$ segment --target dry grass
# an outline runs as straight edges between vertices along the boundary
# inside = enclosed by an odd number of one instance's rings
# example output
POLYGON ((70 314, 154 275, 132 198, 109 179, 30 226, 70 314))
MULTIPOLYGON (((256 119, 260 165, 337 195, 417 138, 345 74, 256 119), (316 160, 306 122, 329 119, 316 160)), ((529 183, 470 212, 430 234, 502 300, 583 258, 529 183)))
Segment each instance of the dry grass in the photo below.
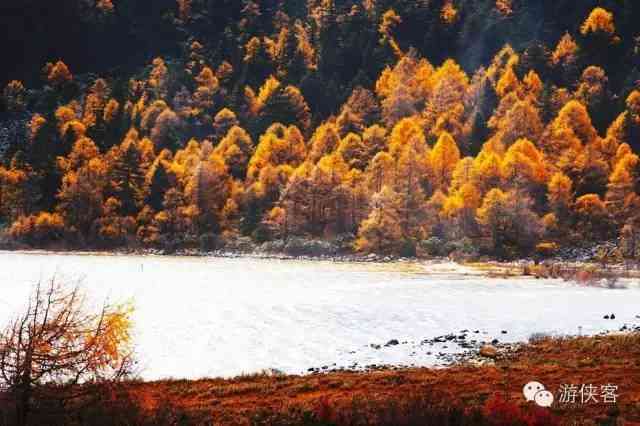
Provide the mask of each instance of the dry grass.
POLYGON ((493 365, 479 367, 464 365, 446 369, 419 369, 363 373, 345 372, 306 376, 251 375, 228 380, 219 379, 190 381, 131 382, 82 409, 71 419, 84 418, 88 422, 78 423, 67 418, 58 422, 49 418, 39 424, 162 425, 182 424, 189 425, 211 424, 222 425, 377 425, 488 425, 615 424, 624 420, 625 425, 640 424, 640 334, 621 334, 608 336, 569 338, 553 338, 542 335, 532 336, 531 342, 493 365), (551 417, 532 424, 529 418, 541 415, 525 405, 521 392, 523 385, 532 380, 538 380, 552 390, 558 390, 562 384, 615 384, 619 386, 620 400, 616 407, 601 405, 577 406, 557 406, 550 411, 551 417), (503 412, 510 418, 517 418, 519 422, 495 423, 494 419, 503 412))

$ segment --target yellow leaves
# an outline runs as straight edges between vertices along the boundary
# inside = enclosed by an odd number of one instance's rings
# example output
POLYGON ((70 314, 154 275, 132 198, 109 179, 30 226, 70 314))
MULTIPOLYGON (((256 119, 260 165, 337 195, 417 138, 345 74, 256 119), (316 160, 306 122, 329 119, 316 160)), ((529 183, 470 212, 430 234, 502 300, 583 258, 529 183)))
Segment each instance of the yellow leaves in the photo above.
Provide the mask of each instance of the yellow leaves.
POLYGON ((48 69, 47 81, 55 86, 60 87, 72 81, 73 77, 66 64, 61 61, 59 61, 54 65, 49 64, 47 67, 48 69))
POLYGON ((555 213, 547 213, 542 219, 542 223, 544 227, 547 232, 554 232, 558 230, 559 225, 559 221, 555 213))
POLYGON ((71 121, 76 119, 76 112, 71 107, 67 106, 61 106, 55 111, 55 116, 58 122, 59 126, 62 126, 67 123, 71 121))
POLYGON ((360 136, 350 132, 340 143, 337 151, 340 156, 342 156, 349 166, 349 168, 356 168, 362 170, 366 167, 366 163, 367 157, 366 148, 360 136))
POLYGON ((472 182, 474 179, 474 159, 471 157, 465 157, 457 163, 456 167, 453 171, 452 176, 451 188, 455 190, 460 188, 464 184, 472 182))
MULTIPOLYGON (((541 255, 544 256, 549 256, 554 254, 558 251, 559 247, 559 245, 553 242, 543 242, 536 245, 536 252, 541 255)), ((545 224, 545 228, 548 228, 546 223, 544 217, 543 220, 543 224, 545 224)))
POLYGON ((574 208, 577 214, 586 218, 598 219, 607 216, 607 211, 605 203, 601 199, 597 194, 587 194, 578 198, 575 203, 574 208))
POLYGON ((168 69, 163 59, 157 56, 152 62, 152 68, 149 76, 148 83, 149 87, 156 91, 156 95, 160 97, 164 95, 168 81, 168 69))
POLYGON ((195 80, 199 85, 205 87, 214 91, 218 91, 217 90, 219 86, 219 82, 212 69, 208 67, 203 67, 200 73, 195 79, 195 80))
POLYGON ((198 84, 198 86, 193 96, 196 108, 196 114, 203 110, 212 109, 214 102, 214 97, 219 90, 219 82, 213 71, 208 67, 204 67, 200 73, 195 79, 198 84))
POLYGON ((84 124, 78 120, 76 111, 70 106, 61 106, 56 110, 55 114, 58 124, 59 133, 61 137, 71 136, 73 140, 83 136, 86 132, 86 128, 84 124))
POLYGON ((392 186, 395 179, 395 160, 386 152, 378 152, 371 161, 367 169, 367 181, 370 188, 375 192, 379 192, 384 185, 392 186))
POLYGON ((496 153, 488 151, 482 151, 476 158, 474 161, 474 179, 480 186, 484 190, 488 189, 500 183, 502 176, 502 170, 501 159, 496 153))
POLYGON ((368 152, 372 156, 385 149, 387 144, 386 137, 386 129, 379 125, 374 125, 364 130, 362 138, 368 152))
POLYGON ((261 87, 258 94, 257 99, 260 105, 264 105, 269 98, 274 94, 276 90, 280 87, 281 84, 272 74, 265 82, 261 87))
POLYGON ((29 122, 28 126, 30 141, 33 141, 37 136, 39 132, 48 121, 39 113, 34 114, 29 122))
POLYGON ((620 181, 626 178, 629 184, 633 184, 635 178, 634 174, 640 162, 640 158, 636 154, 632 153, 628 153, 621 158, 617 161, 616 166, 610 180, 613 181, 620 181))
POLYGON ((511 92, 517 92, 520 88, 520 83, 512 67, 508 67, 498 82, 496 88, 496 92, 500 97, 504 97, 506 95, 511 92))
POLYGON ((262 170, 269 166, 274 167, 288 165, 296 167, 303 162, 306 156, 306 148, 303 137, 299 130, 294 125, 287 128, 279 124, 274 124, 269 128, 265 134, 260 137, 260 141, 249 163, 247 175, 247 180, 252 183, 258 178, 262 170))
POLYGON ((465 136, 466 132, 463 121, 464 115, 464 105, 461 103, 457 103, 450 109, 440 114, 440 115, 436 121, 434 126, 431 131, 431 135, 439 138, 442 133, 446 132, 457 138, 461 138, 465 136))
POLYGON ((59 238, 63 235, 64 229, 64 221, 62 216, 57 213, 41 212, 35 215, 19 217, 9 228, 9 233, 14 239, 30 242, 39 242, 59 238))
POLYGON ((431 91, 435 82, 433 78, 432 78, 435 71, 434 67, 425 59, 421 59, 418 63, 414 78, 418 90, 425 99, 431 91))
POLYGON ((394 127, 389 138, 389 153, 396 158, 398 158, 404 149, 409 147, 415 151, 419 155, 424 155, 428 149, 425 136, 419 118, 415 117, 408 117, 399 121, 394 127))
POLYGON ((401 201, 397 193, 392 190, 389 186, 384 186, 381 190, 372 197, 372 204, 373 208, 367 219, 362 222, 358 231, 358 237, 354 245, 356 250, 362 252, 368 252, 385 253, 395 251, 400 243, 402 238, 402 231, 398 215, 399 206, 401 201))
POLYGON ((100 350, 104 352, 104 360, 111 364, 117 363, 130 353, 131 334, 131 329, 133 325, 132 316, 135 310, 133 303, 129 302, 114 307, 107 312, 102 319, 102 328, 100 350))
POLYGON ((629 95, 626 100, 626 105, 632 119, 636 125, 640 125, 640 91, 634 89, 629 95))
POLYGON ((513 13, 513 7, 512 0, 496 0, 495 5, 496 10, 502 15, 506 17, 511 16, 513 13))
POLYGON ((110 124, 117 116, 119 112, 120 105, 116 100, 112 98, 108 102, 104 110, 103 119, 105 123, 110 124))
POLYGON ((427 126, 431 126, 435 124, 439 117, 444 113, 454 108, 464 101, 464 96, 468 89, 469 85, 469 78, 462 68, 452 59, 448 59, 433 73, 430 79, 429 86, 431 88, 426 108, 423 115, 427 121, 427 126))
POLYGON ((233 126, 229 131, 216 148, 214 152, 220 155, 228 166, 233 176, 240 179, 244 179, 246 172, 248 162, 253 150, 253 144, 250 135, 243 129, 237 126, 233 126))
POLYGON ((334 151, 338 146, 340 142, 340 136, 337 128, 334 123, 324 123, 318 127, 312 136, 310 142, 311 149, 309 155, 309 161, 316 162, 323 156, 334 151))
POLYGON ((393 35, 393 31, 402 23, 402 18, 392 9, 388 9, 384 14, 382 18, 381 24, 379 26, 379 31, 382 37, 380 41, 382 45, 388 43, 394 52, 398 57, 402 57, 403 53, 396 41, 393 35))
POLYGON ((42 212, 35 217, 34 224, 36 228, 47 228, 45 227, 61 229, 64 226, 63 219, 59 214, 55 213, 42 212))
MULTIPOLYGON (((609 178, 609 184, 613 186, 631 186, 633 182, 633 178, 628 167, 627 168, 622 160, 616 167, 613 172, 609 178)), ((637 156, 635 159, 637 163, 637 156)))
POLYGON ((638 174, 638 166, 640 163, 640 158, 635 154, 630 153, 623 156, 617 163, 609 178, 605 200, 612 217, 616 219, 620 225, 624 223, 629 216, 634 214, 637 208, 634 204, 639 200, 635 190, 638 174))
POLYGON ((390 96, 392 92, 396 87, 399 83, 396 75, 388 65, 382 72, 376 83, 376 93, 379 97, 384 98, 390 96))
POLYGON ((297 51, 302 57, 306 66, 307 70, 317 70, 317 62, 316 53, 306 29, 299 20, 294 25, 294 29, 295 35, 297 42, 297 51))
POLYGON ((469 78, 465 72, 455 60, 451 59, 447 59, 435 72, 432 76, 432 85, 434 86, 441 83, 442 81, 451 80, 461 87, 466 88, 469 83, 469 78))
POLYGON ((442 216, 450 218, 458 215, 465 210, 474 212, 479 207, 482 200, 482 195, 476 186, 471 183, 466 183, 448 197, 446 199, 442 208, 442 216))
POLYGON ((449 134, 445 132, 440 137, 429 155, 429 162, 430 170, 433 175, 433 184, 435 188, 445 191, 450 183, 453 171, 460 160, 460 152, 455 141, 449 134))
POLYGON ((89 163, 90 160, 98 157, 100 153, 97 147, 93 141, 86 137, 80 137, 74 144, 71 153, 65 158, 59 158, 59 165, 63 172, 67 172, 71 170, 75 170, 89 163))
POLYGON ((257 95, 255 93, 249 86, 245 87, 245 96, 249 109, 251 115, 255 117, 260 113, 265 106, 268 100, 280 89, 281 85, 280 81, 276 77, 272 75, 262 85, 257 95))
POLYGON ((574 40, 569 33, 565 33, 563 37, 560 40, 553 53, 551 58, 552 64, 556 65, 563 64, 572 64, 576 62, 579 49, 578 45, 574 40))
POLYGON ((591 119, 585 106, 577 101, 573 100, 566 103, 564 107, 560 111, 557 117, 552 124, 552 130, 559 132, 567 131, 579 139, 582 144, 585 145, 593 141, 597 138, 597 133, 592 124, 591 119))
POLYGON ((505 209, 508 201, 508 194, 497 188, 492 188, 485 196, 481 206, 476 213, 476 217, 479 223, 484 226, 492 226, 502 215, 503 210, 505 209))
POLYGON ((331 183, 340 182, 342 178, 349 170, 349 166, 345 162, 341 155, 336 152, 332 154, 326 155, 320 159, 317 165, 316 171, 320 171, 329 177, 331 183))
POLYGON ((17 185, 26 181, 28 176, 23 170, 19 170, 14 168, 7 170, 0 168, 0 179, 3 184, 11 185, 13 186, 17 185))
POLYGON ((245 44, 245 55, 243 59, 245 63, 250 63, 256 58, 259 53, 260 49, 262 49, 262 44, 261 40, 257 37, 253 37, 245 44))
POLYGON ((94 126, 98 119, 98 117, 103 115, 109 92, 109 88, 107 82, 103 79, 97 79, 91 88, 85 100, 84 113, 82 120, 83 124, 88 128, 94 126))
POLYGON ((579 99, 586 105, 590 105, 603 99, 608 81, 605 71, 601 68, 596 66, 589 66, 584 71, 581 77, 579 86, 576 93, 578 99, 579 99))
POLYGON ((615 32, 615 26, 613 14, 605 9, 600 7, 596 7, 591 12, 587 19, 585 20, 580 29, 582 35, 586 36, 592 34, 605 34, 609 36, 613 35, 615 32))
POLYGON ((458 11, 451 0, 447 0, 444 4, 441 10, 440 17, 443 22, 448 25, 454 24, 458 19, 458 11))
POLYGON ((543 155, 538 150, 533 143, 526 139, 518 139, 508 150, 503 161, 503 177, 512 182, 517 183, 546 184, 547 176, 546 166, 543 155))
POLYGON ((556 172, 551 178, 548 183, 548 188, 547 192, 548 196, 548 200, 551 208, 555 210, 567 209, 571 206, 573 199, 573 183, 570 178, 561 172, 556 172))
POLYGON ((532 95, 536 99, 541 95, 544 89, 544 84, 537 73, 533 70, 530 70, 524 78, 523 81, 525 87, 528 93, 532 95))

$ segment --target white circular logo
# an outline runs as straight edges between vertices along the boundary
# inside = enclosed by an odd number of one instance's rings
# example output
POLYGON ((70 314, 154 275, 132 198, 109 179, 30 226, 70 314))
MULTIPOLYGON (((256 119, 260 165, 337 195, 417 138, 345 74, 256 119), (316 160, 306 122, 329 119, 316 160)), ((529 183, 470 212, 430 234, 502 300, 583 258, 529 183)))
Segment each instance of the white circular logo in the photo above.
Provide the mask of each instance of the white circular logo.
POLYGON ((525 385, 523 389, 523 393, 527 401, 534 401, 536 393, 540 392, 545 390, 545 386, 538 382, 533 381, 525 385))
POLYGON ((551 407, 554 401, 554 397, 552 393, 546 390, 538 391, 535 395, 535 402, 538 406, 546 408, 551 407))

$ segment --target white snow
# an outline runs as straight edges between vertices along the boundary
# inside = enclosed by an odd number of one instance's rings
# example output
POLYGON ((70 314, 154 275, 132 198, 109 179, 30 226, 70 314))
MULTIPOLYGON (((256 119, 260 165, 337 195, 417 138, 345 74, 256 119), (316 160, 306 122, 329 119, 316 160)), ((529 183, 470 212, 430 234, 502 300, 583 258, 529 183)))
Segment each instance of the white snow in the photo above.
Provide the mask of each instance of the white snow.
POLYGON ((580 287, 553 280, 513 279, 490 279, 462 272, 450 265, 410 264, 345 264, 326 262, 201 258, 0 252, 0 325, 23 306, 34 283, 54 275, 69 279, 83 279, 83 285, 92 300, 98 303, 106 297, 113 302, 134 301, 134 334, 143 379, 175 378, 226 377, 273 368, 289 373, 305 373, 309 367, 385 364, 431 366, 437 359, 426 351, 459 352, 457 345, 419 346, 421 340, 467 329, 484 332, 467 338, 491 341, 495 337, 506 342, 526 340, 532 333, 577 334, 580 326, 583 334, 591 334, 638 322, 640 289, 616 290, 580 287), (391 338, 409 342, 403 345, 383 347, 391 338), (615 321, 602 320, 604 314, 616 313, 615 321), (379 351, 371 347, 371 343, 384 345, 379 351))

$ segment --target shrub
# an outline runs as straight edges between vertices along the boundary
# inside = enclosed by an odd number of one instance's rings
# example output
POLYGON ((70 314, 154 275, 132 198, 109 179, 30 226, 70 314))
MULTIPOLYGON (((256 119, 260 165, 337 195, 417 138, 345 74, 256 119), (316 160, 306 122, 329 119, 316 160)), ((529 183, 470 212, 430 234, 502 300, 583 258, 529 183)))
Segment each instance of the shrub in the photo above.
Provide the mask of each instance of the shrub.
POLYGON ((550 411, 539 407, 527 406, 523 408, 522 406, 513 402, 503 400, 501 397, 497 396, 486 401, 484 408, 484 414, 492 426, 555 426, 559 424, 558 419, 552 415, 550 411))
POLYGON ((445 242, 441 239, 437 237, 430 237, 430 238, 421 242, 421 247, 428 255, 433 256, 444 256, 449 253, 445 253, 445 242))
POLYGON ((219 239, 214 233, 208 233, 200 236, 199 241, 200 250, 204 252, 208 252, 216 250, 219 246, 219 239))
POLYGON ((556 243, 552 242, 541 242, 543 243, 539 243, 536 247, 536 253, 541 256, 547 258, 545 257, 550 257, 556 254, 559 248, 559 247, 556 243))
POLYGON ((416 245, 414 241, 410 240, 406 239, 408 240, 404 240, 402 245, 400 248, 399 254, 401 257, 412 258, 416 257, 417 253, 416 249, 416 245))

